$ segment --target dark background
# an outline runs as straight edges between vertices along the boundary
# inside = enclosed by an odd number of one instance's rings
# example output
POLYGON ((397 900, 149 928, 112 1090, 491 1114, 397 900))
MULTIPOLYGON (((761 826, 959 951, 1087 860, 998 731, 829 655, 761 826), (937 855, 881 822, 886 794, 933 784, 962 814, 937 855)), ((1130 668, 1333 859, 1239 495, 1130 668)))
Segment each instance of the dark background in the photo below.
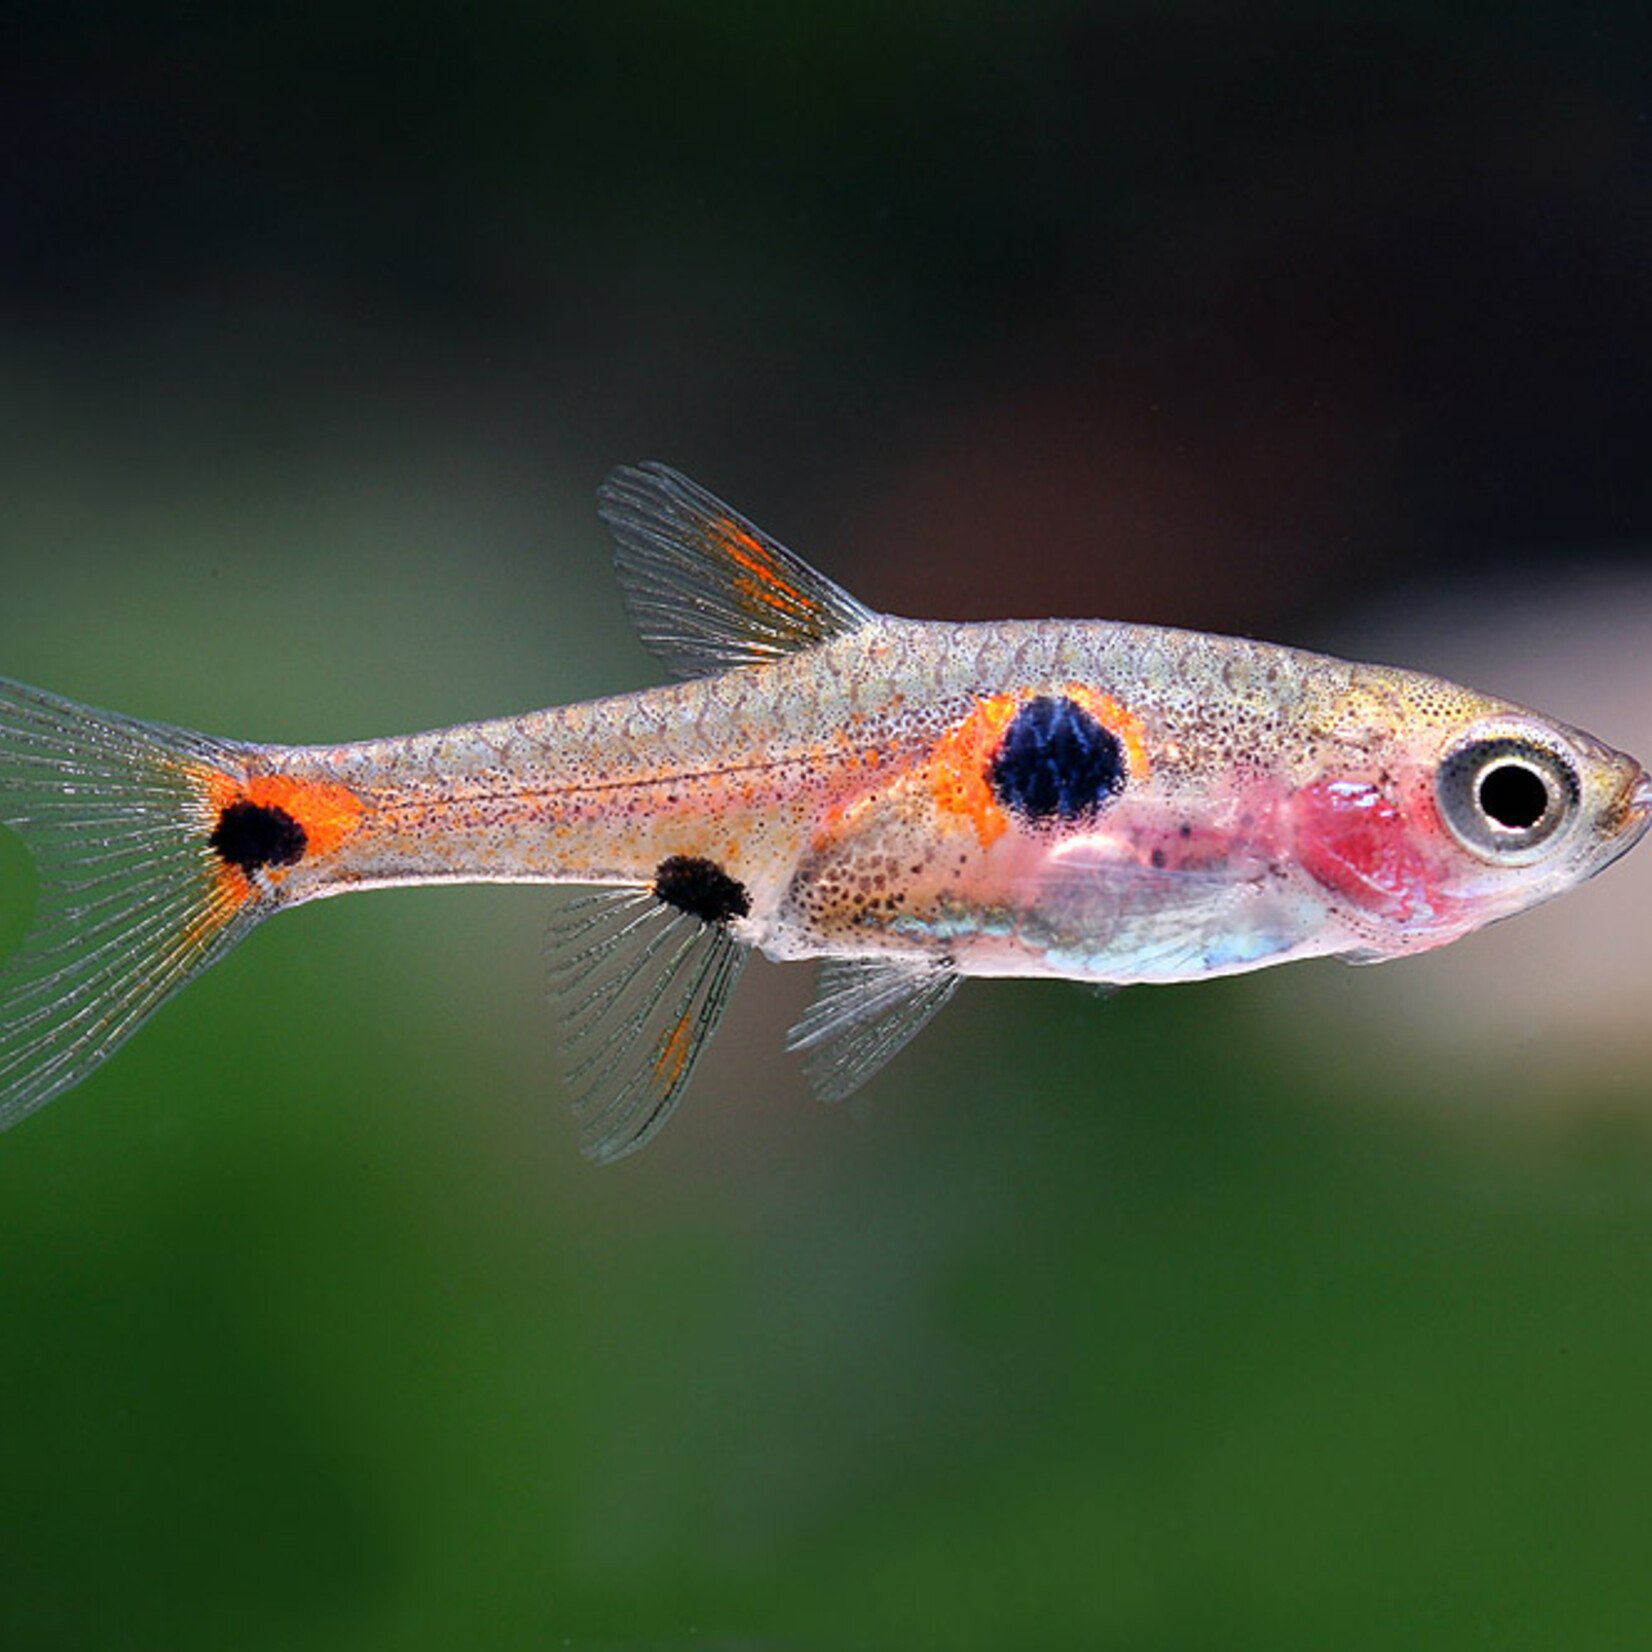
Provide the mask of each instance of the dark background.
MULTIPOLYGON (((1652 893, 1633 863, 1558 907, 1391 973, 1318 966, 1100 1003, 1059 986, 978 985, 851 1109, 815 1108, 779 1046, 805 973, 756 969, 680 1120, 643 1157, 602 1173, 579 1162, 551 1072, 533 892, 438 891, 327 904, 269 927, 85 1086, 0 1143, 0 1643, 22 1647, 641 1645, 1612 1648, 1651 1644, 1652 1044, 1644 1008, 1652 893)), ((0 159, 0 670, 91 702, 245 737, 333 741, 644 686, 658 674, 625 632, 590 499, 611 464, 657 456, 696 475, 880 608, 965 618, 1090 612, 1373 650, 1534 700, 1646 755, 1652 408, 1652 16, 1643 7, 970 5, 26 7, 8 20, 0 159)))

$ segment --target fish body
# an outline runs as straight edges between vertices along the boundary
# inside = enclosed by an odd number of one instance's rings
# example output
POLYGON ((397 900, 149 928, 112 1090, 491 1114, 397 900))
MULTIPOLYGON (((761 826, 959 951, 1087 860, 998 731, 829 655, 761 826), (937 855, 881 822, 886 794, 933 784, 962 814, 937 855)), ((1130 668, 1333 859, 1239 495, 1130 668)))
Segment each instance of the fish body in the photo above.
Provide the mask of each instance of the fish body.
POLYGON ((82 1076, 162 999, 262 917, 291 904, 362 888, 433 882, 525 882, 596 887, 556 920, 553 977, 564 1005, 566 1069, 590 1153, 612 1158, 646 1141, 674 1106, 751 949, 781 960, 824 959, 817 999, 792 1034, 821 1093, 847 1094, 899 1049, 968 975, 1049 976, 1113 984, 1188 981, 1321 954, 1369 962, 1430 949, 1575 885, 1626 850, 1647 826, 1652 792, 1638 764, 1575 729, 1438 679, 1247 640, 1105 621, 928 622, 875 614, 688 480, 656 465, 617 472, 602 493, 623 590, 644 639, 685 681, 638 693, 417 735, 328 747, 252 747, 134 723, 21 688, 0 689, 0 815, 34 851, 42 891, 34 929, 0 972, 0 1119, 16 1118, 82 1076))
MULTIPOLYGON (((1416 675, 1244 640, 1093 621, 949 625, 876 617, 862 630, 756 670, 405 738, 250 755, 251 789, 273 776, 320 800, 335 790, 359 813, 334 852, 267 873, 277 905, 364 887, 438 881, 648 886, 669 856, 705 859, 741 885, 749 908, 732 923, 739 940, 774 957, 944 958, 963 975, 1048 975, 1110 982, 1181 981, 1307 954, 1423 951, 1531 902, 1534 882, 1461 855, 1431 799, 1442 746, 1468 725, 1528 737, 1529 713, 1416 675), (1039 704, 1076 707, 1119 740, 1117 795, 1041 805, 994 789, 990 764, 1022 709, 1039 704)), ((1564 738, 1632 789, 1637 774, 1573 729, 1564 738)), ((1580 839, 1575 855, 1547 870, 1560 887, 1586 874, 1600 845, 1580 839)), ((1043 754, 1053 774, 1098 736, 1074 714, 1067 750, 1043 754)))

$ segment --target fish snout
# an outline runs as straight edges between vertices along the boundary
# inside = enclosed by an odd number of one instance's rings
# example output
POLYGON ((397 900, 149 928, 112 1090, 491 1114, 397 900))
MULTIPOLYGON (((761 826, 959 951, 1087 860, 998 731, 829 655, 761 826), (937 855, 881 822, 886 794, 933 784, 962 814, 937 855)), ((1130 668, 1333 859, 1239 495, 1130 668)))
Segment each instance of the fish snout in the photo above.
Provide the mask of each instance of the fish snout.
POLYGON ((1624 762, 1629 771, 1602 820, 1602 837, 1609 848, 1610 859, 1615 860, 1638 842, 1652 822, 1652 776, 1632 759, 1624 758, 1624 762))
POLYGON ((1652 777, 1642 770, 1633 785, 1627 800, 1627 811, 1633 820, 1643 820, 1652 815, 1652 777))

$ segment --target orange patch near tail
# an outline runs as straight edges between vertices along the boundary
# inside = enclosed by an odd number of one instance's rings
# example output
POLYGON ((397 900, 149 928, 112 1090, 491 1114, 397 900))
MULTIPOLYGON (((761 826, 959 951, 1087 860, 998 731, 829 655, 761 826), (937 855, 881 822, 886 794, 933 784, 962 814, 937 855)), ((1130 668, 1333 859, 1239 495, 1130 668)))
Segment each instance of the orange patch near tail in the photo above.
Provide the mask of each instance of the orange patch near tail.
POLYGON ((352 790, 338 783, 301 780, 286 776, 257 776, 250 779, 243 793, 247 801, 259 806, 281 808, 302 825, 308 840, 307 857, 332 853, 355 830, 366 807, 352 790))
MULTIPOLYGON (((366 808, 360 797, 343 784, 276 774, 238 777, 214 771, 206 780, 207 800, 214 821, 221 820, 226 811, 239 804, 280 811, 303 831, 302 862, 332 853, 355 831, 366 808)), ((245 870, 226 861, 219 868, 221 889, 239 904, 253 895, 256 884, 245 870)), ((260 878, 279 884, 290 868, 283 865, 260 869, 260 878)))

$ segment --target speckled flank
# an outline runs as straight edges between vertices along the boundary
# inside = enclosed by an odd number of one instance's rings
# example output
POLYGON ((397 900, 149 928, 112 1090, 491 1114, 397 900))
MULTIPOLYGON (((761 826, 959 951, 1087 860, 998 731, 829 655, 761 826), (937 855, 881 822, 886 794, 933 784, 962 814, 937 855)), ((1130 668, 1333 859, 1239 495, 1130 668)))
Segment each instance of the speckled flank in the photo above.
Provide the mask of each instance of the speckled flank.
POLYGON ((1531 891, 1462 867, 1427 798, 1434 762, 1456 731, 1515 708, 1426 678, 1236 639, 1101 622, 1012 622, 971 627, 880 619, 850 635, 768 665, 604 701, 368 745, 278 754, 280 775, 360 804, 353 829, 287 872, 283 895, 294 900, 366 885, 435 879, 648 884, 668 857, 691 857, 721 867, 750 897, 738 934, 775 955, 942 956, 964 972, 1077 974, 1117 980, 1177 980, 1312 952, 1422 950, 1476 924, 1493 905, 1531 891), (1007 805, 992 776, 1008 730, 1038 701, 1071 703, 1116 741, 1125 766, 1117 795, 1068 819, 1035 820, 1007 805))
MULTIPOLYGON (((709 858, 770 900, 808 847, 836 838, 883 798, 921 783, 940 813, 989 846, 1008 828, 988 773, 1004 732, 1021 707, 1042 693, 1057 693, 1094 708, 1125 745, 1135 775, 1152 772, 1141 715, 1093 684, 1095 664, 1124 676, 1134 628, 1037 624, 959 627, 886 620, 863 632, 768 666, 610 700, 358 746, 273 752, 271 760, 288 781, 338 788, 360 805, 359 830, 291 879, 295 898, 335 886, 431 878, 645 882, 668 854, 709 858)), ((1171 634, 1154 633, 1154 646, 1163 649, 1171 634)))

